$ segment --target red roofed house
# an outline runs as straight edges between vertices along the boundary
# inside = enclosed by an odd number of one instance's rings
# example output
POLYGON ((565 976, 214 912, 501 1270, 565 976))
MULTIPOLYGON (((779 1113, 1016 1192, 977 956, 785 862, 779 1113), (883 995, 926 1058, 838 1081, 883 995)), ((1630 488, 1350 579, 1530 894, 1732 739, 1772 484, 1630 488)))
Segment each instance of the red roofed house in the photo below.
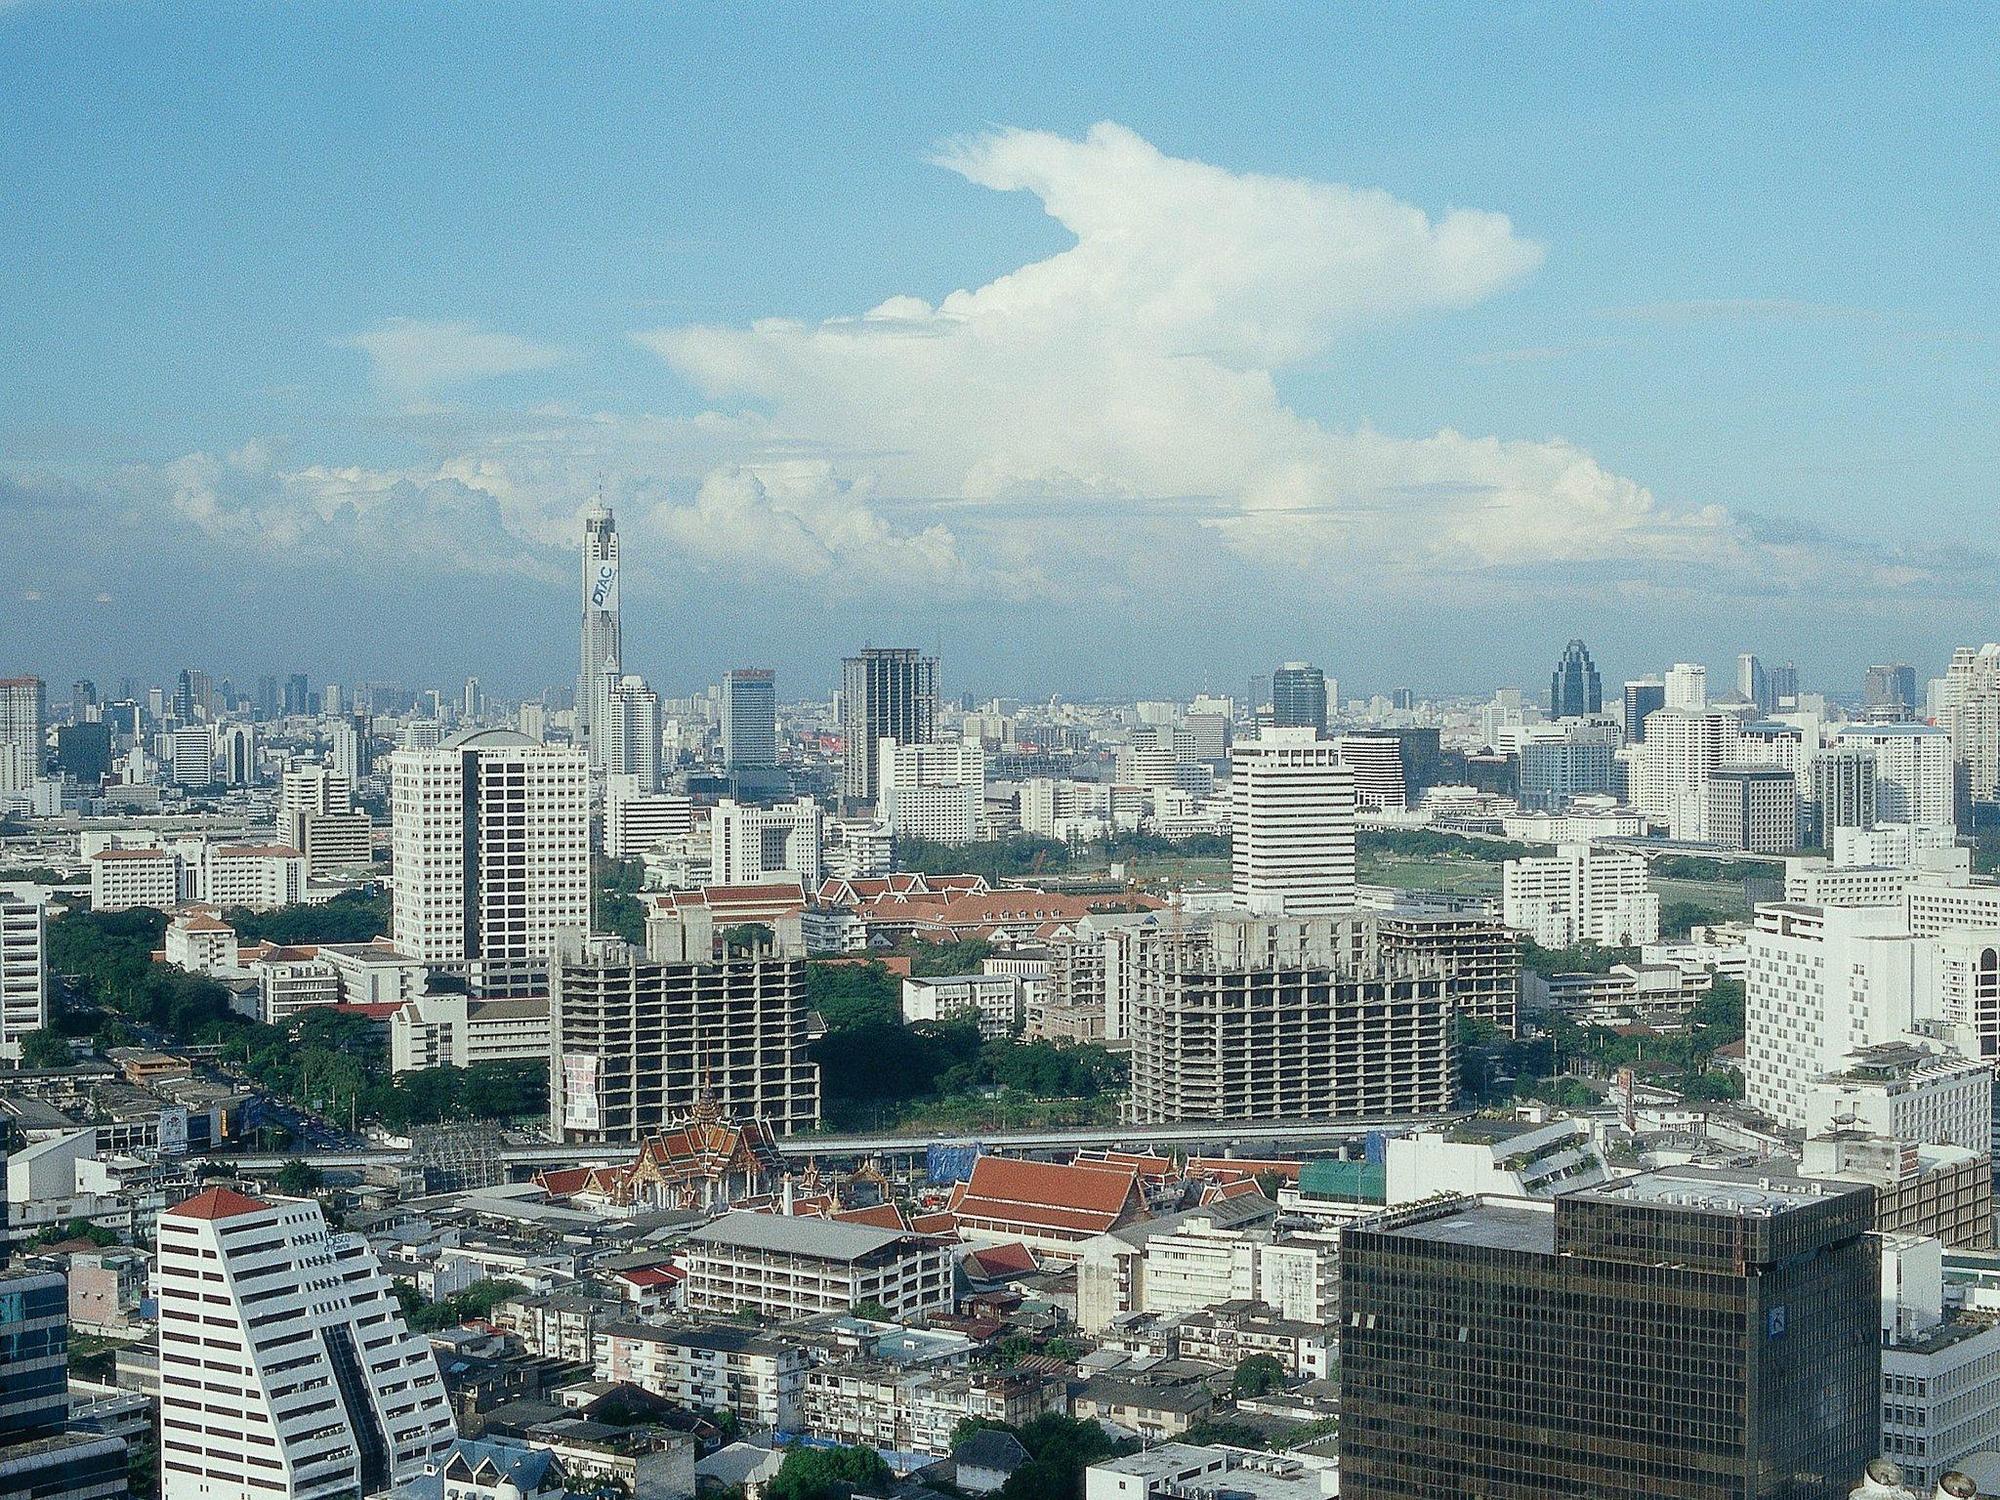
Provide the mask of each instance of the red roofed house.
POLYGON ((1150 1217, 1136 1170, 1046 1163, 983 1155, 976 1161, 970 1180, 954 1189, 949 1207, 962 1239, 975 1247, 1019 1242, 1043 1260, 1071 1264, 1079 1258, 1084 1241, 1150 1217))

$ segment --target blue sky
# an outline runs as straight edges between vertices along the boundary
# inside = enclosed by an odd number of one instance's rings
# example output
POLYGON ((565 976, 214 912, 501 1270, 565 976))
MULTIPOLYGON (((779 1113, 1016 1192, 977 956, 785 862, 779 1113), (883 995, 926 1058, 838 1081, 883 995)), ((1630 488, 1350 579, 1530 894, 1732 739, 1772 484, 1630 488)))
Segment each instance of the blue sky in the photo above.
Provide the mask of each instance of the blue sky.
POLYGON ((1936 667, 1953 642, 1987 637, 1996 420, 1994 20, 1976 8, 1102 7, 815 8, 811 17, 694 6, 135 6, 23 0, 0 14, 0 511, 19 538, 0 599, 0 649, 54 678, 199 665, 535 687, 573 672, 572 567, 559 545, 600 474, 627 527, 631 655, 671 693, 741 661, 773 662, 803 692, 861 639, 942 644, 948 683, 981 691, 1180 691, 1306 654, 1358 686, 1535 684, 1568 634, 1589 638, 1609 676, 1753 648, 1839 690, 1880 656, 1936 667))

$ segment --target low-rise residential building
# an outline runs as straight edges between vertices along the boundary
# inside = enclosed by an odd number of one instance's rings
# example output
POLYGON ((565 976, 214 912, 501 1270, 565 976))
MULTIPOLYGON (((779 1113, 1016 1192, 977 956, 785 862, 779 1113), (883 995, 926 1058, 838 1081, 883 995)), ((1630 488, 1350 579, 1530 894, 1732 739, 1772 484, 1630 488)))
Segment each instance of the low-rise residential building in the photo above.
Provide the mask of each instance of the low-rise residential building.
POLYGON ((1576 971, 1546 975, 1530 972, 1523 979, 1524 1006, 1531 1014, 1556 1014, 1591 1024, 1612 1025, 1642 1020, 1675 1021, 1687 1014, 1713 990, 1715 974, 1705 969, 1688 969, 1673 963, 1651 964, 1617 963, 1604 972, 1576 971))
POLYGON ((1279 1317, 1263 1302, 1247 1300, 1224 1303, 1185 1316, 1179 1321, 1178 1340, 1179 1357, 1233 1367, 1245 1358, 1260 1355, 1276 1358, 1290 1376, 1321 1380, 1331 1375, 1338 1338, 1328 1329, 1331 1319, 1311 1321, 1279 1317))
POLYGON ((874 1304, 896 1319, 918 1317, 949 1306, 952 1296, 952 1257, 948 1248, 934 1240, 907 1232, 810 1217, 734 1211, 692 1232, 684 1243, 684 1304, 692 1311, 725 1312, 750 1311, 777 1318, 809 1317, 874 1304))
POLYGON ((463 1068, 486 1062, 533 1061, 546 1063, 551 1051, 550 1002, 546 996, 483 1000, 463 993, 438 992, 420 994, 403 1003, 390 1018, 391 1067, 394 1074, 447 1066, 463 1068))
POLYGON ((1073 1399, 1073 1414, 1079 1418, 1096 1419, 1149 1440, 1175 1438, 1214 1413, 1214 1394, 1205 1383, 1153 1384, 1120 1378, 1115 1375, 1100 1375, 1086 1382, 1073 1399))
POLYGON ((985 1369, 958 1371, 912 1368, 877 1359, 824 1364, 808 1370, 801 1402, 801 1426, 815 1438, 942 1457, 949 1453, 953 1430, 966 1418, 1003 1422, 1016 1428, 1046 1412, 1063 1410, 1067 1404, 1062 1383, 1039 1373, 985 1369))
POLYGON ((594 1334, 595 1374, 601 1380, 626 1381, 689 1408, 726 1411, 750 1427, 796 1429, 807 1358, 803 1347, 742 1328, 713 1325, 676 1328, 616 1321, 599 1327, 594 1334))

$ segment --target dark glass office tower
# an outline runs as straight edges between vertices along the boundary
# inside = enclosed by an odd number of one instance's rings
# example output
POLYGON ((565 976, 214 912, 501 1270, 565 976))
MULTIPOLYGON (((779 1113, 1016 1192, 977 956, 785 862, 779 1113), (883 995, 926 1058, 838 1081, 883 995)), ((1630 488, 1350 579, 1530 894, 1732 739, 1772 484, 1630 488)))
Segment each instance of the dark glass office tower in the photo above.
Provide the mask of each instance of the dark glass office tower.
POLYGON ((1328 691, 1324 670, 1302 662, 1288 662, 1277 668, 1271 680, 1272 724, 1277 727, 1310 727, 1323 736, 1328 725, 1328 691))
POLYGON ((1643 741, 1645 717, 1665 707, 1665 683, 1658 679, 1627 681, 1624 687, 1624 707, 1623 722, 1625 742, 1631 744, 1643 741))
POLYGON ((1602 696, 1600 675, 1584 643, 1578 638, 1567 643, 1552 675, 1550 702, 1551 718, 1581 717, 1602 712, 1602 696))
POLYGON ((127 1445, 119 1438, 65 1431, 68 1416, 67 1375, 68 1304, 66 1279, 55 1272, 0 1278, 0 1495, 32 1497, 36 1500, 113 1500, 127 1491, 127 1445))
POLYGON ((1679 1169, 1635 1176, 1542 1203, 1461 1196, 1412 1205, 1342 1231, 1342 1494, 1350 1500, 1838 1500, 1875 1451, 1879 1436, 1878 1247, 1871 1237, 1874 1189, 1837 1183, 1770 1182, 1748 1173, 1679 1169))

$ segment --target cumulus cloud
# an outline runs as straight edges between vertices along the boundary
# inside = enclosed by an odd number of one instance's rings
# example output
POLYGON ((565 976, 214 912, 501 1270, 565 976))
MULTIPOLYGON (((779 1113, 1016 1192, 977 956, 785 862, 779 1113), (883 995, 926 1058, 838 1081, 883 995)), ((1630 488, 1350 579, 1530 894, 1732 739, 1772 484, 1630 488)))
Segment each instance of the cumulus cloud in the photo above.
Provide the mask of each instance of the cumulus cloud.
POLYGON ((547 368, 569 358, 567 351, 466 322, 393 318, 341 342, 368 355, 376 382, 398 395, 413 396, 490 378, 547 368))
POLYGON ((862 314, 810 325, 792 320, 655 329, 637 337, 709 396, 753 401, 777 434, 823 448, 849 475, 871 474, 884 494, 929 495, 1004 510, 1009 527, 1023 524, 1023 505, 1049 523, 1084 526, 1105 510, 1187 514, 1191 495, 1210 534, 1235 553, 1342 586, 1360 565, 1381 563, 1418 572, 1638 557, 1670 562, 1727 560, 1739 534, 1720 509, 1671 510, 1567 441, 1478 438, 1447 429, 1417 437, 1321 426, 1284 404, 1275 376, 1390 322, 1475 304, 1531 273, 1543 256, 1502 214, 1457 208, 1435 217, 1382 191, 1243 173, 1169 156, 1123 126, 1099 124, 1082 139, 1014 129, 949 144, 935 160, 982 187, 1031 193, 1076 238, 1072 247, 936 303, 899 295, 862 314))

